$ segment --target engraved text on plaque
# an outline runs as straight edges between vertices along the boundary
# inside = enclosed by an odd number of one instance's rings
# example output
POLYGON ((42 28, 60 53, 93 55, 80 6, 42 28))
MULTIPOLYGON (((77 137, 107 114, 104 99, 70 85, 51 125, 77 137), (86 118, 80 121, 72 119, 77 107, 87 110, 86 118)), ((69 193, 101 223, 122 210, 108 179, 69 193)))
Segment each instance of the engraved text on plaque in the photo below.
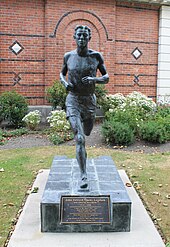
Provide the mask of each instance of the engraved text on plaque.
POLYGON ((61 209, 60 213, 61 219, 61 223, 64 224, 109 224, 111 223, 110 218, 110 197, 108 196, 62 196, 61 199, 61 205, 60 203, 61 209))

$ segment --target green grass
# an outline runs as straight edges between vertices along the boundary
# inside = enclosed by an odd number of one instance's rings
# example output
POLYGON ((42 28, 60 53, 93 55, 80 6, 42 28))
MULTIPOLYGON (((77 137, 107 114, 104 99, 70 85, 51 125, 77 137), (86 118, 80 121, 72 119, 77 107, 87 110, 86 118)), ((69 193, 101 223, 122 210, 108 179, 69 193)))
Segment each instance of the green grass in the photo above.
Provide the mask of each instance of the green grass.
MULTIPOLYGON (((29 189, 39 170, 45 168, 50 168, 54 155, 66 155, 71 158, 75 156, 75 147, 63 146, 56 147, 45 147, 26 149, 2 150, 0 152, 0 169, 3 168, 5 172, 0 172, 0 247, 2 247, 7 237, 9 232, 13 227, 12 222, 15 221, 16 215, 21 206, 23 200, 28 189, 29 189)), ((170 218, 170 199, 166 198, 168 194, 170 194, 169 170, 170 160, 170 153, 161 154, 144 154, 132 152, 117 151, 109 149, 99 148, 87 148, 89 158, 90 157, 94 157, 102 155, 110 155, 119 169, 125 169, 134 185, 142 197, 146 206, 152 213, 155 223, 159 223, 161 229, 167 240, 170 241, 170 224, 168 221, 170 218)))

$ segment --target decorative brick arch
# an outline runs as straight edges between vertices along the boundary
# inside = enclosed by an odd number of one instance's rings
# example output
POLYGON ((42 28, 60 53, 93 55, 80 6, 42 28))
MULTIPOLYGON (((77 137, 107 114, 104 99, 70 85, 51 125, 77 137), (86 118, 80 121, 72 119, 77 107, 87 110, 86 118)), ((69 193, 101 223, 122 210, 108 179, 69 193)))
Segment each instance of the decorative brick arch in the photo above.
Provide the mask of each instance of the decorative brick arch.
POLYGON ((89 48, 101 52, 104 58, 106 67, 110 77, 113 82, 106 86, 112 90, 114 79, 114 68, 113 70, 114 62, 114 48, 113 44, 114 40, 113 36, 112 28, 108 30, 100 18, 95 14, 93 12, 81 10, 76 10, 65 13, 59 20, 56 25, 53 34, 49 35, 46 59, 45 64, 46 62, 46 81, 47 85, 51 85, 53 78, 58 78, 59 73, 61 70, 63 61, 63 57, 66 52, 76 49, 76 43, 73 37, 75 25, 86 25, 90 27, 92 31, 92 38, 89 44, 89 48))
POLYGON ((78 20, 83 20, 87 21, 93 25, 98 32, 100 37, 100 42, 103 43, 107 41, 111 41, 112 39, 109 38, 109 35, 107 30, 104 24, 100 18, 95 14, 93 12, 81 10, 73 10, 75 11, 71 11, 64 14, 57 23, 53 34, 50 35, 51 38, 55 38, 58 40, 58 36, 56 35, 60 34, 60 38, 59 39, 62 40, 64 32, 66 28, 70 23, 70 22, 78 20))

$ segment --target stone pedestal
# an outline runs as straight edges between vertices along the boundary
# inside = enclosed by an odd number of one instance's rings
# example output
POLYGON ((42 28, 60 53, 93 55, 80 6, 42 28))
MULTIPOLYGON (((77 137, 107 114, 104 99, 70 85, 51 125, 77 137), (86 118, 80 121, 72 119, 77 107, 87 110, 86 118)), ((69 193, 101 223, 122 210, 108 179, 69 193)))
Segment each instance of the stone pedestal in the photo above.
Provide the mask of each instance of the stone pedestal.
POLYGON ((41 231, 44 232, 126 232, 130 231, 131 213, 131 202, 124 185, 119 175, 111 157, 107 156, 103 156, 95 159, 88 159, 87 164, 87 170, 89 185, 89 191, 82 192, 78 191, 78 183, 80 174, 78 165, 76 159, 68 159, 67 157, 59 156, 54 157, 54 158, 48 179, 41 202, 41 231), (90 211, 93 214, 90 216, 90 211), (62 217, 65 219, 62 221, 62 217))

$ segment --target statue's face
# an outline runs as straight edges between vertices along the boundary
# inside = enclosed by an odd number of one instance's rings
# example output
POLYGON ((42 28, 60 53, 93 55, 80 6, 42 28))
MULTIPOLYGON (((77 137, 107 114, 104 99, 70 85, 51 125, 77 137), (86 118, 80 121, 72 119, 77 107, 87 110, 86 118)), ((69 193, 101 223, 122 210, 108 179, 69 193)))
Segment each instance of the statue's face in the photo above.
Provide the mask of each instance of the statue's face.
POLYGON ((76 32, 75 36, 76 42, 78 47, 82 48, 86 47, 89 41, 89 34, 88 30, 82 29, 78 29, 76 32))

